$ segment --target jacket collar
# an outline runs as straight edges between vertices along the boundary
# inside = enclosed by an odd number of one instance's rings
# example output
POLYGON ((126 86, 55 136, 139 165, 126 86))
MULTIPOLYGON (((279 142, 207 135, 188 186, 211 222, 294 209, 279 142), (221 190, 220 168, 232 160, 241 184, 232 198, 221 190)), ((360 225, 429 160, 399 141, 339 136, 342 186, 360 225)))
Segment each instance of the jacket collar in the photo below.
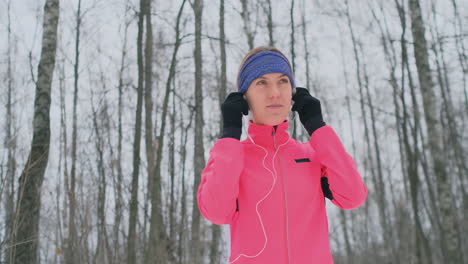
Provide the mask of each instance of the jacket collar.
MULTIPOLYGON (((255 143, 256 144, 261 146, 274 148, 279 146, 283 144, 289 140, 290 136, 287 130, 289 126, 289 122, 290 121, 286 120, 279 124, 274 126, 268 125, 263 125, 255 124, 251 119, 249 122, 248 133, 255 143)), ((250 139, 247 140, 251 141, 250 139)))

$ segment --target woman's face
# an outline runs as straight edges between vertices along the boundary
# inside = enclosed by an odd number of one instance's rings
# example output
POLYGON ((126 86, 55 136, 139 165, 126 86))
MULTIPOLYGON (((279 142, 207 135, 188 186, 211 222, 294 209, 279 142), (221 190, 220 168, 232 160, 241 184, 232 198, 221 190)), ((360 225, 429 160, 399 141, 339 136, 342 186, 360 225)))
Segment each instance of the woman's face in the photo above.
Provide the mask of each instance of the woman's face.
POLYGON ((292 87, 288 76, 281 73, 268 73, 252 81, 245 94, 250 110, 252 113, 252 119, 255 124, 264 125, 276 125, 281 123, 286 120, 291 109, 292 97, 292 87))

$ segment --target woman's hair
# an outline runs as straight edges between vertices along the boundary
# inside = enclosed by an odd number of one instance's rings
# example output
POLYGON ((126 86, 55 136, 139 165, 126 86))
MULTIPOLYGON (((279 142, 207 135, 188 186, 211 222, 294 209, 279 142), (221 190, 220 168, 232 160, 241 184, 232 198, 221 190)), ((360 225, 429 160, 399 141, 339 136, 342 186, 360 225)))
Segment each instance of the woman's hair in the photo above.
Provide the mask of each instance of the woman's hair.
POLYGON ((294 73, 290 63, 286 56, 278 49, 274 47, 270 46, 259 46, 249 51, 242 60, 238 70, 236 81, 236 88, 240 87, 239 86, 239 78, 240 72, 242 68, 249 58, 258 53, 265 51, 271 51, 276 52, 282 55, 286 60, 287 61, 291 71, 291 73, 294 79, 294 73))

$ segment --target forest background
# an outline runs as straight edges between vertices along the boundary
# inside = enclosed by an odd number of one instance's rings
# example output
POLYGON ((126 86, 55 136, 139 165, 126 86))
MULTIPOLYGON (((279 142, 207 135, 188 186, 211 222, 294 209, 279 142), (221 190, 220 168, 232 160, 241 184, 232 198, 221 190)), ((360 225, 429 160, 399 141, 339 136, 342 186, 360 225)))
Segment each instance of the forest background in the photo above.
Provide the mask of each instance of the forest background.
MULTIPOLYGON (((325 121, 337 131, 347 150, 354 158, 369 191, 366 203, 356 210, 341 210, 327 201, 331 247, 336 263, 468 263, 468 222, 468 168, 466 162, 468 147, 468 2, 460 0, 357 0, 220 1, 194 0, 163 1, 159 0, 28 0, 22 1, 0 0, 0 102, 0 263, 226 263, 229 256, 229 227, 210 224, 198 211, 195 194, 211 147, 218 138, 222 127, 220 105, 228 93, 235 91, 236 76, 240 61, 249 50, 260 45, 276 46, 288 56, 295 71, 297 86, 307 87, 322 103, 325 121)), ((291 115, 290 134, 301 142, 308 141, 307 135, 295 113, 291 115)))

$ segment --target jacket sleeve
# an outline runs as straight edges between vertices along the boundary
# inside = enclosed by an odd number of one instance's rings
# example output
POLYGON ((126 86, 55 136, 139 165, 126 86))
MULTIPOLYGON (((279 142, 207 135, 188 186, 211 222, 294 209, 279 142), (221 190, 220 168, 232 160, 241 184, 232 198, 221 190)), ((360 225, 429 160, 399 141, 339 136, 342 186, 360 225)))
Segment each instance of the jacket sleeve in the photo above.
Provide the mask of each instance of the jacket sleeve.
POLYGON ((198 188, 197 195, 197 201, 198 207, 202 215, 208 220, 217 225, 230 224, 237 214, 236 208, 239 189, 239 180, 244 164, 244 156, 242 144, 239 140, 231 138, 222 138, 217 140, 210 151, 210 156, 206 165, 201 174, 201 182, 198 188))
POLYGON ((368 191, 358 171, 355 161, 346 151, 339 138, 331 126, 325 125, 312 133, 309 142, 317 153, 317 156, 325 175, 328 179, 329 187, 333 197, 332 202, 340 208, 345 209, 355 209, 362 205, 366 199, 368 191))

